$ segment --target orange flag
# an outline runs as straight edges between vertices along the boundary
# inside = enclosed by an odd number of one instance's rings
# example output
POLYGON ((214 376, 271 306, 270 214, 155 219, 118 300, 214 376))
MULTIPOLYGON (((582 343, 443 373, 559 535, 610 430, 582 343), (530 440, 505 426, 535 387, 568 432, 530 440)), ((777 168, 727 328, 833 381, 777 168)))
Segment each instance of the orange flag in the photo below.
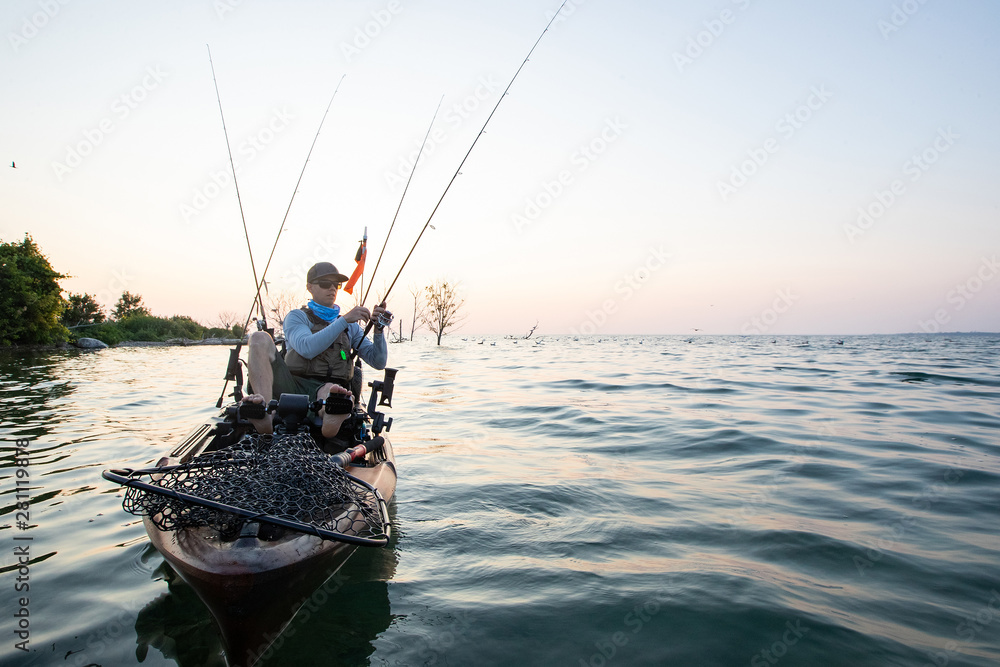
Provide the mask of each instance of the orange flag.
POLYGON ((344 291, 353 295, 353 290, 356 284, 364 272, 365 262, 367 252, 366 239, 362 241, 356 254, 356 260, 357 264, 348 281, 344 286, 344 291))

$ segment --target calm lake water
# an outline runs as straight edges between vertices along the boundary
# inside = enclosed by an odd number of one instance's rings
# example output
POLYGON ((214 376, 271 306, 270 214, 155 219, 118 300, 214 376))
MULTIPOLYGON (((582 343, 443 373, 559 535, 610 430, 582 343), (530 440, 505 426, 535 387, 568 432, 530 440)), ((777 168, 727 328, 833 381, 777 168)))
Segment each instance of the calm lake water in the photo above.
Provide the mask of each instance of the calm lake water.
MULTIPOLYGON (((265 665, 881 665, 999 665, 1000 657, 1000 336, 970 336, 772 337, 543 337, 541 342, 449 337, 440 349, 427 340, 390 346, 390 365, 400 369, 390 416, 400 478, 392 510, 397 531, 386 550, 359 550, 323 592, 312 614, 294 619, 265 665)), ((0 425, 4 449, 0 463, 0 604, 0 663, 7 665, 224 665, 221 644, 208 611, 151 547, 140 520, 122 511, 119 489, 99 476, 104 468, 149 465, 205 416, 214 415, 229 348, 199 347, 68 351, 0 356, 0 425), (16 528, 14 439, 29 438, 30 520, 27 529, 16 528), (28 597, 30 653, 16 649, 21 595, 28 597), (18 546, 30 545, 29 593, 18 593, 18 546)))

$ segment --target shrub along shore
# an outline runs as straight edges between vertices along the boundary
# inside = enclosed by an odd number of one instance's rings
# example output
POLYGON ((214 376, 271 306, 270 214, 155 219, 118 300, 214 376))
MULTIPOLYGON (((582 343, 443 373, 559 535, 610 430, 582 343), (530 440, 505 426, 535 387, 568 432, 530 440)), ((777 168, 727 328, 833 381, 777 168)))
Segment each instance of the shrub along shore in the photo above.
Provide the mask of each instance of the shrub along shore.
MULTIPOLYGON (((213 338, 209 338, 197 340, 185 338, 175 338, 164 341, 123 341, 107 347, 125 348, 123 347, 152 347, 175 346, 194 346, 217 345, 224 345, 228 346, 247 343, 247 339, 213 338)), ((72 344, 64 344, 68 347, 76 346, 79 347, 85 347, 81 344, 74 343, 72 344)))
MULTIPOLYGON (((118 343, 103 346, 109 348, 135 348, 179 346, 234 346, 240 343, 246 344, 248 339, 224 338, 208 338, 197 340, 185 338, 175 338, 162 341, 122 341, 118 343)), ((11 353, 77 349, 90 350, 103 349, 100 347, 87 344, 90 339, 83 336, 71 342, 64 342, 45 344, 22 344, 0 347, 0 354, 11 353)))
POLYGON ((206 327, 185 316, 159 317, 147 314, 132 314, 121 319, 77 327, 71 329, 71 342, 84 337, 97 339, 110 346, 137 342, 154 343, 193 344, 201 341, 242 338, 241 327, 235 326, 230 329, 215 327, 206 327))
MULTIPOLYGON (((0 320, 5 324, 0 329, 0 348, 30 349, 66 347, 86 338, 96 339, 107 346, 145 344, 229 344, 245 337, 243 327, 233 323, 236 317, 228 313, 220 313, 220 327, 207 327, 182 314, 169 317, 154 316, 142 302, 141 295, 124 291, 110 313, 106 313, 93 295, 85 293, 64 295, 58 281, 70 277, 55 270, 30 235, 26 234, 22 241, 0 242, 0 320)), ((88 347, 86 340, 78 347, 88 347)), ((99 343, 89 347, 101 347, 99 343)))

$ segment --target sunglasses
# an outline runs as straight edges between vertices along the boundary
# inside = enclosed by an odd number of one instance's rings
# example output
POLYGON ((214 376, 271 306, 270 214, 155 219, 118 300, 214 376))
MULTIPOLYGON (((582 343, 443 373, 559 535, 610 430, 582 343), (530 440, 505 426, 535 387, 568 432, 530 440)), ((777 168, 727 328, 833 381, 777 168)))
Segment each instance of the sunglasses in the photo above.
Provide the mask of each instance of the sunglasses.
POLYGON ((343 284, 340 282, 336 282, 324 280, 320 280, 314 283, 322 289, 329 289, 332 287, 339 290, 343 284))

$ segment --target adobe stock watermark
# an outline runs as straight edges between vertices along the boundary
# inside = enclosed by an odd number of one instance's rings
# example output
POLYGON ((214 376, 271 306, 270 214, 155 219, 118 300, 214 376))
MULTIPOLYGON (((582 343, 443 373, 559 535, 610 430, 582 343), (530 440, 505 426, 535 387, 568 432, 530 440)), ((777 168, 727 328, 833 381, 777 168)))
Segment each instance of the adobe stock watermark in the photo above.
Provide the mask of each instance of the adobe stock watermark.
POLYGON ((577 327, 571 327, 570 331, 574 335, 589 335, 595 333, 608 322, 609 318, 617 312, 620 304, 628 301, 646 284, 652 275, 664 267, 670 257, 661 247, 657 248, 650 247, 645 260, 630 273, 626 274, 614 284, 613 290, 620 298, 609 298, 604 300, 599 308, 587 311, 585 320, 577 327))
POLYGON ((339 46, 342 54, 348 63, 358 56, 373 43, 392 22, 394 18, 402 11, 402 6, 399 0, 390 0, 384 8, 370 12, 371 19, 362 26, 355 26, 353 38, 350 42, 342 41, 339 46))
POLYGON ((73 654, 72 663, 75 667, 87 667, 103 657, 107 659, 106 653, 112 650, 120 639, 134 628, 137 614, 144 606, 142 602, 133 598, 113 615, 105 621, 103 625, 97 629, 90 632, 86 640, 84 649, 73 654))
MULTIPOLYGON (((906 533, 918 523, 918 517, 910 512, 898 518, 882 523, 883 532, 878 538, 870 543, 862 555, 853 557, 853 561, 859 575, 866 576, 866 571, 871 568, 884 557, 886 551, 893 549, 906 533)), ((947 493, 965 474, 959 465, 948 467, 942 476, 944 483, 928 484, 921 492, 909 500, 918 511, 926 512, 947 493)))
MULTIPOLYGON (((673 60, 678 69, 679 73, 683 74, 685 68, 691 65, 713 46, 729 26, 736 22, 738 14, 731 9, 727 8, 722 10, 714 17, 701 22, 704 28, 689 38, 683 50, 673 52, 673 60)), ((744 11, 750 7, 752 0, 732 0, 732 4, 736 5, 740 11, 744 11)))
POLYGON ((312 253, 301 257, 292 264, 289 269, 280 275, 275 282, 285 289, 296 290, 305 290, 308 270, 316 263, 323 261, 333 261, 342 250, 341 244, 333 240, 333 236, 329 235, 323 238, 312 241, 314 245, 312 253))
POLYGON ((927 147, 909 157, 903 164, 901 169, 903 178, 894 179, 885 189, 876 189, 872 202, 857 209, 857 217, 854 223, 844 225, 843 230, 849 242, 853 243, 874 226, 907 191, 906 179, 911 183, 917 183, 931 167, 940 160, 943 154, 949 151, 960 137, 949 125, 947 128, 939 128, 936 136, 927 147))
POLYGON ((788 653, 790 648, 796 645, 810 629, 802 625, 801 620, 796 619, 794 622, 790 620, 785 623, 785 630, 780 639, 772 643, 769 647, 762 649, 751 658, 751 667, 765 667, 776 664, 788 653))
POLYGON ((244 0, 214 0, 213 4, 213 8, 217 16, 220 20, 224 20, 228 14, 234 11, 244 3, 244 0))
MULTIPOLYGON (((273 110, 272 115, 259 129, 248 136, 236 147, 232 166, 238 176, 243 167, 251 162, 275 140, 278 135, 288 128, 295 116, 283 108, 273 110)), ((212 171, 204 184, 193 189, 191 200, 179 203, 179 212, 184 222, 189 223, 209 206, 232 182, 232 176, 230 170, 224 167, 212 171)))
POLYGON ((522 233, 524 228, 537 220, 545 210, 551 206, 576 180, 578 175, 583 173, 595 162, 606 153, 610 146, 618 140, 628 126, 620 117, 616 116, 612 119, 606 119, 603 128, 594 138, 578 147, 569 159, 570 167, 562 169, 549 180, 542 181, 535 194, 527 197, 522 210, 511 215, 511 221, 518 233, 522 233))
POLYGON ((99 145, 149 97, 150 93, 159 87, 169 74, 156 65, 146 67, 144 75, 139 83, 113 100, 110 106, 110 115, 103 118, 93 127, 82 130, 83 139, 65 147, 66 153, 63 162, 53 161, 52 168, 59 182, 81 165, 86 157, 92 154, 99 145))
POLYGON ((559 13, 558 17, 553 22, 553 19, 556 15, 554 11, 550 9, 547 9, 544 14, 546 20, 551 21, 554 26, 567 20, 574 14, 581 5, 585 4, 586 0, 568 0, 559 13))
POLYGON ((420 654, 421 665, 437 665, 441 659, 441 654, 450 650, 461 641, 465 640, 473 624, 467 611, 463 610, 453 615, 453 620, 444 629, 440 631, 430 640, 424 639, 426 646, 420 654))
MULTIPOLYGON (((823 444, 836 436, 837 432, 831 422, 823 422, 816 429, 813 434, 816 440, 815 444, 806 443, 793 446, 789 453, 789 461, 791 465, 783 469, 776 469, 768 477, 766 482, 755 485, 757 491, 745 496, 739 514, 744 521, 750 521, 760 513, 768 511, 767 507, 774 499, 787 478, 798 471, 810 458, 814 458, 822 449, 823 444)), ((727 527, 733 527, 736 523, 728 522, 727 527)))
POLYGON ((605 667, 617 656, 621 650, 635 640, 639 634, 673 596, 674 580, 672 575, 667 575, 665 583, 656 592, 643 602, 635 605, 622 618, 621 628, 604 637, 597 639, 594 643, 595 651, 586 658, 580 658, 578 662, 579 667, 605 667))
MULTIPOLYGON (((446 111, 442 119, 451 130, 456 130, 489 99, 498 91, 503 89, 504 84, 492 75, 485 75, 480 77, 474 90, 459 101, 451 105, 446 111)), ((384 174, 384 179, 391 192, 395 192, 398 188, 403 187, 408 180, 418 157, 427 157, 433 154, 437 147, 446 142, 449 136, 448 131, 439 127, 434 127, 428 136, 421 155, 421 142, 414 140, 414 149, 407 154, 399 157, 395 170, 387 170, 384 174)))
MULTIPOLYGON (((971 642, 992 624, 996 619, 1000 619, 1000 592, 992 588, 991 595, 984 606, 976 612, 968 614, 956 627, 956 635, 967 642, 971 642)), ((926 666, 944 667, 949 664, 954 656, 963 652, 966 643, 949 640, 940 651, 926 651, 927 656, 933 661, 926 666)))
POLYGON ((783 314, 787 313, 799 297, 792 292, 791 288, 786 287, 782 290, 778 290, 772 304, 757 315, 752 317, 741 326, 741 335, 752 335, 763 334, 776 324, 783 314))
POLYGON ((929 0, 905 0, 898 5, 894 3, 892 6, 892 11, 887 19, 879 19, 877 26, 884 39, 888 40, 890 34, 898 31, 909 22, 910 18, 917 14, 920 10, 929 0))
MULTIPOLYGON (((450 457, 460 457, 470 461, 474 460, 480 451, 489 446, 497 440, 497 433, 482 426, 470 424, 467 428, 463 426, 461 436, 456 436, 453 446, 449 447, 448 452, 450 457)), ((420 471, 420 480, 426 486, 439 489, 455 482, 455 476, 450 468, 438 465, 420 471)), ((511 417, 516 410, 509 407, 496 411, 502 420, 508 413, 511 417)))
POLYGON ((951 321, 953 313, 960 311, 982 291, 986 284, 993 280, 1000 272, 1000 264, 995 254, 989 257, 983 257, 979 266, 968 278, 954 286, 946 295, 946 301, 950 308, 946 307, 938 308, 928 320, 919 320, 918 325, 925 333, 937 333, 941 331, 942 326, 951 321))
POLYGON ((37 4, 39 10, 28 16, 23 17, 22 24, 17 32, 12 31, 8 33, 8 40, 14 52, 18 52, 20 48, 36 37, 61 11, 63 6, 67 5, 72 0, 40 0, 37 4))
MULTIPOLYGON (((105 288, 98 292, 95 297, 98 303, 105 304, 115 304, 118 300, 123 292, 127 290, 129 285, 135 278, 127 274, 128 269, 124 267, 117 270, 112 270, 112 277, 105 288)), ((111 305, 108 310, 112 309, 111 305)))
POLYGON ((16 510, 12 526, 23 532, 13 536, 13 553, 17 566, 17 576, 13 588, 17 611, 12 613, 16 627, 12 634, 21 641, 14 643, 14 648, 26 652, 30 652, 30 575, 32 536, 27 532, 34 526, 31 522, 31 476, 29 450, 31 440, 18 438, 15 442, 14 455, 14 472, 10 475, 14 480, 14 488, 10 492, 16 501, 11 508, 16 510))
POLYGON ((294 636, 301 626, 305 625, 308 620, 328 603, 331 598, 338 594, 349 579, 340 573, 334 573, 317 589, 306 598, 300 600, 288 607, 289 613, 294 614, 291 621, 278 632, 264 633, 259 644, 256 649, 249 649, 246 656, 247 664, 270 664, 275 652, 281 648, 286 640, 294 636))
POLYGON ((791 140, 833 96, 824 84, 810 87, 810 92, 806 99, 792 111, 785 114, 775 122, 774 128, 778 135, 767 138, 760 147, 755 147, 747 150, 747 159, 732 167, 728 180, 717 180, 717 189, 721 198, 724 203, 748 183, 781 147, 782 143, 791 140))

